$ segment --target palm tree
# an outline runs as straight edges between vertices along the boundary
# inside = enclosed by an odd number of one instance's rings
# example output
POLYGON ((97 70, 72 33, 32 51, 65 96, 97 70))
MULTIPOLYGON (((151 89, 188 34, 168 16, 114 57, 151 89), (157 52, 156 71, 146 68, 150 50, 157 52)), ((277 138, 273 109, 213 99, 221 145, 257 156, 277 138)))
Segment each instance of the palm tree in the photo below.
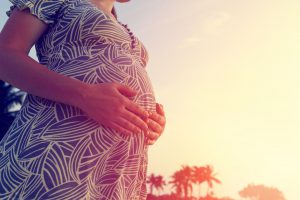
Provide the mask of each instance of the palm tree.
POLYGON ((13 121, 15 117, 18 112, 18 110, 12 111, 10 110, 16 105, 22 105, 26 93, 1 80, 0 81, 0 140, 1 140, 13 121))
POLYGON ((165 180, 163 180, 163 176, 160 175, 156 176, 152 173, 148 177, 147 183, 151 184, 150 185, 150 194, 153 195, 153 188, 155 188, 158 192, 158 196, 159 194, 159 190, 163 190, 163 188, 166 184, 165 180))
POLYGON ((189 189, 191 193, 190 193, 191 195, 193 190, 192 187, 192 168, 186 165, 184 167, 183 165, 181 170, 183 174, 183 186, 184 194, 184 198, 187 199, 189 191, 189 189))
POLYGON ((183 189, 182 190, 183 186, 183 175, 180 169, 179 171, 175 171, 175 172, 171 177, 171 181, 167 182, 171 184, 172 184, 172 188, 175 188, 176 189, 176 193, 177 197, 181 198, 183 189))
POLYGON ((152 196, 153 192, 153 188, 156 182, 156 177, 152 172, 149 177, 148 175, 148 178, 147 183, 151 184, 150 185, 150 193, 152 196))
POLYGON ((166 184, 165 180, 163 180, 163 176, 159 175, 155 177, 155 182, 154 186, 158 192, 158 196, 159 194, 159 190, 163 190, 163 188, 166 184))
POLYGON ((184 194, 184 199, 187 199, 190 191, 192 195, 192 168, 188 166, 182 166, 182 170, 181 168, 180 170, 175 172, 171 177, 172 180, 168 182, 174 185, 171 187, 175 187, 177 195, 180 197, 182 196, 182 191, 184 194))
POLYGON ((204 178, 203 176, 205 183, 206 181, 209 187, 208 186, 207 196, 209 193, 209 189, 212 189, 213 185, 213 182, 220 184, 221 184, 221 181, 216 178, 215 177, 216 173, 213 173, 213 167, 209 165, 208 164, 205 168, 204 166, 204 178))
POLYGON ((194 166, 193 168, 192 175, 192 182, 198 184, 199 184, 199 199, 201 196, 201 185, 204 181, 205 182, 204 174, 205 170, 205 167, 201 166, 201 167, 194 166))

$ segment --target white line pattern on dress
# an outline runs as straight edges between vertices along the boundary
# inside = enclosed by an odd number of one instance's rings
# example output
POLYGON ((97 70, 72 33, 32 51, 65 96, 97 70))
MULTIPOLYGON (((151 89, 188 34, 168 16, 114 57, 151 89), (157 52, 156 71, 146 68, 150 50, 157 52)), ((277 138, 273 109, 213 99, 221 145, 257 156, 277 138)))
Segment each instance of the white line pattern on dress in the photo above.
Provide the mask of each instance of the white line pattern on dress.
MULTIPOLYGON (((0 199, 61 199, 142 200, 146 199, 146 176, 148 160, 148 147, 145 143, 145 137, 142 133, 129 136, 97 123, 86 115, 83 111, 76 107, 28 94, 22 107, 13 123, 0 143, 0 199)), ((14 7, 21 9, 30 8, 31 13, 50 25, 48 30, 39 40, 36 45, 37 54, 39 62, 55 72, 92 84, 107 82, 116 82, 125 84, 137 90, 138 94, 130 99, 148 110, 155 111, 156 107, 153 89, 146 70, 148 59, 147 51, 141 42, 136 37, 137 45, 133 50, 131 46, 131 39, 123 28, 86 0, 10 0, 14 7)))

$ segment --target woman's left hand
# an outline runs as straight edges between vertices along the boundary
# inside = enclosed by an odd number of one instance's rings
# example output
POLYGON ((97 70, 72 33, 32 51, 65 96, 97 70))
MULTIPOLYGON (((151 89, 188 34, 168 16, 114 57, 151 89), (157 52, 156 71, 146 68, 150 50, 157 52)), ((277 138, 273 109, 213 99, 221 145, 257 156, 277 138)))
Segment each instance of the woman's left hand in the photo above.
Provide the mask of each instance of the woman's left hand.
POLYGON ((156 103, 156 111, 155 113, 151 112, 149 112, 149 116, 146 122, 147 122, 149 129, 147 136, 147 145, 153 145, 155 142, 161 135, 164 130, 166 122, 165 114, 162 105, 158 103, 156 103))

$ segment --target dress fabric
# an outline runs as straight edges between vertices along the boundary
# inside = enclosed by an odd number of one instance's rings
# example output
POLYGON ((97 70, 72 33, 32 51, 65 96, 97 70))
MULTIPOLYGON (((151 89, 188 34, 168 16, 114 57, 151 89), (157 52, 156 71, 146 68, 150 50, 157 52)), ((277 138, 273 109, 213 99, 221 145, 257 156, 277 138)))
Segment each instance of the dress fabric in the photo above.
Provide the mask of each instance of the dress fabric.
MULTIPOLYGON (((103 200, 145 200, 147 195, 146 182, 148 155, 148 146, 145 142, 144 133, 127 135, 100 124, 95 121, 79 108, 33 95, 28 93, 22 106, 11 126, 0 143, 0 199, 33 199, 42 200, 47 199, 60 200, 92 199, 103 200)), ((92 84, 108 82, 118 82, 129 86, 138 91, 138 95, 129 98, 150 112, 156 110, 155 97, 151 83, 146 70, 148 59, 148 54, 144 45, 135 37, 137 46, 131 49, 131 39, 126 29, 111 18, 87 0, 10 0, 13 5, 7 13, 9 17, 14 7, 21 9, 29 8, 31 13, 50 26, 35 45, 39 62, 49 69, 66 76, 92 84)))

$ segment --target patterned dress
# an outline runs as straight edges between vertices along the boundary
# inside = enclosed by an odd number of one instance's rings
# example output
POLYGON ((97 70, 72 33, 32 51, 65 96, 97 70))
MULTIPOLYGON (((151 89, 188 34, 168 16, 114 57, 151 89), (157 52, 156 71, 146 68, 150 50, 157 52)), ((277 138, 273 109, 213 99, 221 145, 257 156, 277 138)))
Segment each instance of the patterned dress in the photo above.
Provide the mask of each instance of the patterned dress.
MULTIPOLYGON (((146 200, 146 175, 148 159, 147 154, 148 146, 145 142, 146 136, 142 133, 129 135, 115 131, 96 122, 79 108, 33 95, 28 93, 24 103, 8 131, 0 143, 0 199, 33 199, 42 200, 47 199, 60 200, 92 199, 103 200, 146 200)), ((145 68, 148 60, 148 54, 142 43, 135 37, 137 47, 131 48, 131 39, 126 29, 87 0, 9 0, 14 4, 7 13, 9 17, 13 8, 23 9, 29 8, 31 13, 50 26, 35 45, 39 62, 51 70, 64 75, 87 83, 94 84, 106 82, 116 82, 128 85, 138 91, 138 95, 129 98, 147 110, 156 111, 155 97, 151 83, 145 68)))

